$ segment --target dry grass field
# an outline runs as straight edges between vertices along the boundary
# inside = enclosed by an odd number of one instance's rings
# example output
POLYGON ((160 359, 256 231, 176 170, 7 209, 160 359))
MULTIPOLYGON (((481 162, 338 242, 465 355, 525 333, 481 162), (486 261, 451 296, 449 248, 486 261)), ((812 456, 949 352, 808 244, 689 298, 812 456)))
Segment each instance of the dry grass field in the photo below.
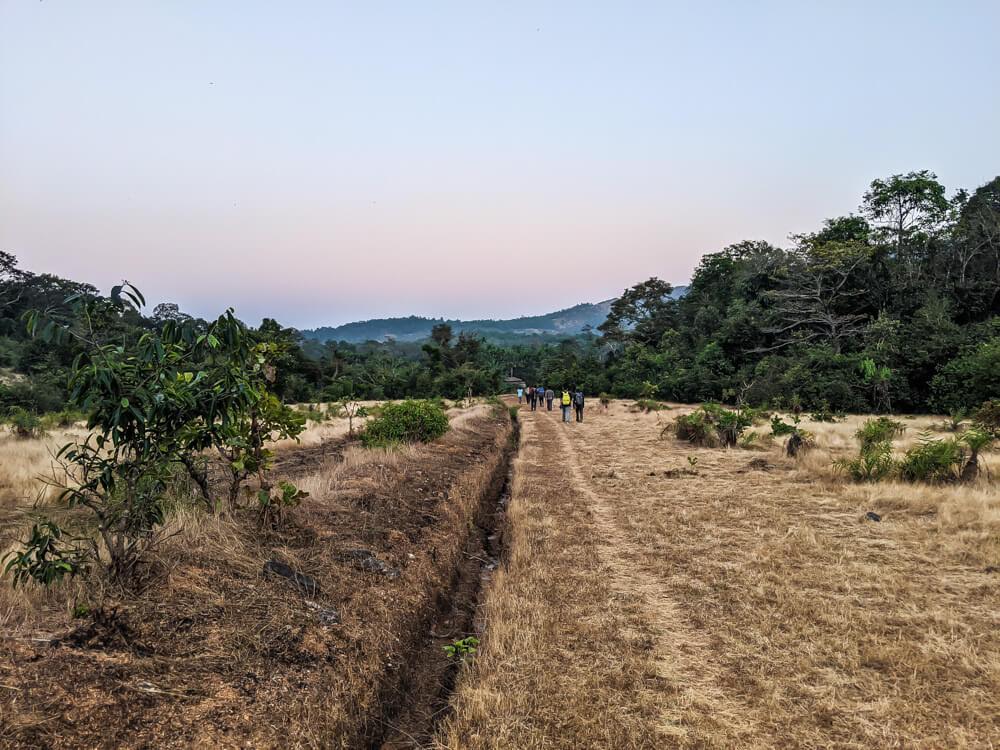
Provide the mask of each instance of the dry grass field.
MULTIPOLYGON (((449 748, 875 747, 992 748, 1000 737, 1000 483, 1000 455, 985 456, 993 478, 970 486, 850 483, 831 469, 832 459, 857 451, 853 435, 863 417, 836 424, 803 423, 816 436, 817 448, 798 461, 784 457, 780 444, 754 450, 701 450, 659 432, 688 406, 651 414, 632 413, 623 402, 588 408, 584 424, 560 424, 558 413, 522 411, 522 441, 509 508, 509 566, 498 575, 485 603, 485 637, 475 663, 463 673, 453 698, 454 713, 440 729, 439 744, 449 748), (881 523, 865 519, 868 510, 882 515, 881 523)), ((940 419, 912 418, 896 446, 900 451, 940 419)))
POLYGON ((404 747, 430 725, 457 664, 444 656, 440 645, 470 629, 481 564, 480 514, 489 513, 505 479, 512 427, 504 411, 479 406, 451 412, 453 429, 433 444, 389 449, 365 449, 353 444, 327 454, 310 445, 278 454, 275 473, 296 470, 298 485, 312 494, 280 528, 262 528, 248 511, 210 517, 193 506, 172 513, 148 581, 130 592, 78 588, 78 582, 65 582, 49 592, 4 587, 5 620, 0 645, 0 747, 404 747), (305 587, 266 570, 276 560, 314 582, 305 587), (75 601, 93 611, 75 620, 69 611, 75 601))
MULTIPOLYGON (((520 441, 503 522, 502 566, 491 572, 479 504, 502 470, 504 430, 487 404, 448 410, 453 431, 432 446, 372 451, 346 441, 346 419, 311 422, 300 442, 279 444, 274 470, 311 494, 285 534, 264 534, 240 517, 211 517, 193 507, 174 511, 159 555, 161 578, 129 599, 70 580, 52 589, 0 587, 0 746, 52 745, 242 746, 508 748, 824 747, 989 748, 1000 734, 1000 452, 981 457, 988 474, 972 485, 855 484, 833 469, 833 460, 856 453, 860 415, 838 423, 804 422, 816 446, 798 459, 788 459, 765 425, 754 449, 704 449, 681 442, 662 428, 693 406, 640 414, 627 402, 613 402, 609 410, 590 405, 583 424, 561 424, 558 412, 520 410, 520 441), (316 578, 323 594, 305 598, 260 571, 273 556, 316 578), (482 638, 478 654, 459 670, 441 654, 441 644, 473 631, 482 638), (403 572, 397 580, 358 570, 347 551, 366 548, 403 572), (112 621, 85 626, 71 616, 76 605, 101 601, 113 608, 112 621), (340 614, 334 626, 316 619, 329 608, 340 614)), ((84 433, 79 427, 31 441, 0 434, 2 546, 9 550, 36 510, 55 511, 39 477, 50 472, 55 447, 84 433)), ((944 420, 908 416, 894 447, 900 453, 944 420)))

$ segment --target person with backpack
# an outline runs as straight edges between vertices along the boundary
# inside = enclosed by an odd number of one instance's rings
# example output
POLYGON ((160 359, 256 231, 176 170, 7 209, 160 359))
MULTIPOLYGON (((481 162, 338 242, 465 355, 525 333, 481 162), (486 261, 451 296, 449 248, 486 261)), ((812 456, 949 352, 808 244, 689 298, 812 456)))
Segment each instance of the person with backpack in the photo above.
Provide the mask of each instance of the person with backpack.
POLYGON ((547 411, 552 411, 552 407, 555 396, 554 391, 550 388, 545 390, 544 394, 547 406, 547 411))
POLYGON ((577 422, 583 422, 584 396, 582 390, 578 389, 573 395, 573 404, 575 409, 577 422))
POLYGON ((569 390, 563 390, 561 398, 562 421, 568 423, 570 420, 569 416, 571 404, 572 402, 569 390))
POLYGON ((527 402, 530 406, 532 410, 534 410, 535 402, 535 389, 529 385, 526 390, 526 396, 527 402))

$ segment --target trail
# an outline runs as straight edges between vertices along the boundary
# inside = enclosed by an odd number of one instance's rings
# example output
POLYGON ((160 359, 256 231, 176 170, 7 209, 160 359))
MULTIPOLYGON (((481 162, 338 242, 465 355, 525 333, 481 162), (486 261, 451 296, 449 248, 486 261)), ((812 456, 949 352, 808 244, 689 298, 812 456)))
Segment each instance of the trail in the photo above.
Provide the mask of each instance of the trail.
MULTIPOLYGON (((580 460, 587 453, 579 444, 582 434, 592 431, 588 422, 562 423, 560 412, 524 411, 525 418, 533 419, 544 454, 568 467, 572 491, 585 501, 593 519, 593 532, 601 563, 611 572, 611 586, 619 595, 640 602, 654 638, 655 662, 660 675, 671 684, 679 687, 679 695, 671 695, 662 705, 665 725, 677 727, 676 708, 697 706, 699 710, 714 715, 720 723, 745 722, 746 717, 735 715, 733 698, 724 694, 718 683, 719 668, 713 661, 711 647, 705 635, 690 625, 680 604, 671 595, 662 576, 646 568, 642 561, 647 552, 615 519, 615 514, 608 498, 592 485, 580 460)), ((684 502, 679 490, 666 490, 670 502, 684 502)))

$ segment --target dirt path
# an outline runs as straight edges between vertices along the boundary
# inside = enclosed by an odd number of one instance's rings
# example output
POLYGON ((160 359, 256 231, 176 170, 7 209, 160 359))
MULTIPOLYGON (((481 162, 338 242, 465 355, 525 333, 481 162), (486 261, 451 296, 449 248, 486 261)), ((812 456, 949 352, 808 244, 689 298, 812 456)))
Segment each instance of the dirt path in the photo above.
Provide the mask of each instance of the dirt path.
MULTIPOLYGON (((706 635, 692 627, 680 604, 671 594, 662 575, 648 569, 644 561, 645 551, 633 536, 617 522, 611 500, 590 482, 594 473, 586 474, 581 464, 581 437, 592 431, 591 422, 565 424, 560 417, 547 420, 548 412, 529 412, 527 417, 536 419, 544 452, 559 456, 568 466, 574 490, 585 499, 594 519, 593 530, 601 558, 613 573, 610 583, 621 596, 637 597, 655 635, 653 644, 658 671, 669 683, 681 686, 679 695, 662 706, 665 722, 674 723, 679 719, 676 709, 678 705, 695 706, 724 722, 734 707, 727 706, 717 679, 719 670, 713 659, 706 635)), ((664 502, 683 502, 681 490, 672 488, 665 493, 664 502)))

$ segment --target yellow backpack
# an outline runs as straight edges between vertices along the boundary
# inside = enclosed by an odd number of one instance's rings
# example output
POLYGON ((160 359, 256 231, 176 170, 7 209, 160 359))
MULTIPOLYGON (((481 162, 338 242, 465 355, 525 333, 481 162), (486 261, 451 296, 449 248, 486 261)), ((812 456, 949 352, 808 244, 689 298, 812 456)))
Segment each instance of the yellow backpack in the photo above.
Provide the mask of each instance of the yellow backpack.
POLYGON ((564 391, 562 394, 562 405, 567 406, 571 404, 571 398, 568 392, 564 391))

